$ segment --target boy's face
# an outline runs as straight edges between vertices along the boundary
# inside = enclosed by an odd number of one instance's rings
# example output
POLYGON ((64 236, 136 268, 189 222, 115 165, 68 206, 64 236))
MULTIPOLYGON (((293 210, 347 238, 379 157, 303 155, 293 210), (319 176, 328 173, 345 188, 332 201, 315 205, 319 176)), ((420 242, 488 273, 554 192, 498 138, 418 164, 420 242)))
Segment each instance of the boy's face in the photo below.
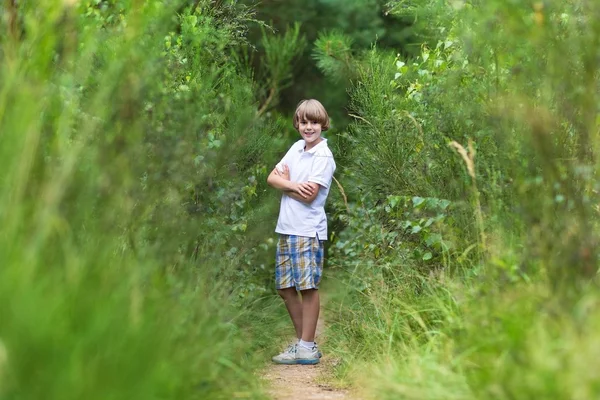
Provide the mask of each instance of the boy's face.
POLYGON ((299 132, 304 140, 306 144, 306 150, 312 148, 322 140, 321 135, 321 124, 317 122, 301 118, 298 122, 298 128, 299 132))

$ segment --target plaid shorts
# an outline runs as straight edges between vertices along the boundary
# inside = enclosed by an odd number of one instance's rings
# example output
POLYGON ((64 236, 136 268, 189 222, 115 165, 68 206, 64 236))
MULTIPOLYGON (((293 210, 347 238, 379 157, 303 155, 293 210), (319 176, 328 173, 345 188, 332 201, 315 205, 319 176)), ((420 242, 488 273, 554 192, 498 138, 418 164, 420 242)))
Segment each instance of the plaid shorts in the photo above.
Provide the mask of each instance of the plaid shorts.
POLYGON ((321 280, 323 265, 323 259, 324 251, 323 242, 316 237, 314 238, 301 236, 280 234, 277 246, 275 277, 277 289, 282 289, 294 287, 298 290, 317 289, 321 280))

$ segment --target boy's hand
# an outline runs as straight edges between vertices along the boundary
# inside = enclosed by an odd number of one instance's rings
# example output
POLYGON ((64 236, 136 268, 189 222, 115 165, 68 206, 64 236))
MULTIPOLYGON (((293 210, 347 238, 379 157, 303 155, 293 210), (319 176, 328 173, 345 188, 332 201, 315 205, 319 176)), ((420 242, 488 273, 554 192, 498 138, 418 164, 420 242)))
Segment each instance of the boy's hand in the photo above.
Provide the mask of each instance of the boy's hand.
POLYGON ((283 164, 283 172, 277 170, 278 175, 284 179, 288 180, 288 181, 290 180, 290 176, 289 167, 288 168, 287 164, 283 164))
POLYGON ((305 199, 306 199, 312 196, 315 190, 309 182, 305 182, 303 183, 294 183, 292 189, 292 191, 298 194, 304 198, 305 199))
POLYGON ((311 182, 304 182, 302 183, 292 182, 290 178, 290 172, 289 167, 284 163, 281 170, 277 167, 273 169, 267 180, 270 185, 282 191, 296 200, 306 203, 312 202, 315 198, 319 190, 318 184, 311 182), (278 178, 282 178, 283 179, 278 181, 278 178), (277 176, 277 179, 273 178, 277 176))

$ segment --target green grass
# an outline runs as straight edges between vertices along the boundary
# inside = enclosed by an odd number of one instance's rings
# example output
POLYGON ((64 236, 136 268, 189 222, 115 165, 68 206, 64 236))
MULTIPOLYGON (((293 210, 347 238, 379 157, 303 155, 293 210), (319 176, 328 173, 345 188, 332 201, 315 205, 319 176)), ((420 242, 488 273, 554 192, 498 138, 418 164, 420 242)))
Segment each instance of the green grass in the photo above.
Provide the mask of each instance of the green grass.
POLYGON ((32 9, 28 4, 18 5, 15 35, 3 36, 0 72, 0 367, 0 399, 198 399, 265 398, 257 371, 277 344, 265 339, 283 327, 282 307, 271 285, 269 265, 275 249, 267 240, 276 214, 276 202, 265 194, 266 166, 271 164, 281 139, 275 123, 257 119, 252 83, 228 57, 236 41, 234 29, 247 17, 233 12, 218 24, 213 18, 222 11, 203 1, 193 15, 181 4, 115 2, 104 7, 86 1, 73 8, 64 2, 46 1, 32 9))
POLYGON ((443 2, 425 1, 394 2, 397 11, 410 7, 436 28, 418 58, 404 59, 376 48, 353 59, 359 77, 351 94, 351 110, 356 120, 346 136, 348 165, 342 182, 352 204, 349 213, 338 199, 333 207, 338 227, 329 258, 338 285, 328 310, 330 351, 343 361, 337 369, 339 380, 363 389, 368 399, 595 399, 600 395, 600 381, 594 373, 598 368, 598 252, 596 200, 599 88, 597 45, 600 30, 598 5, 579 1, 516 2, 504 1, 443 2), (468 152, 462 157, 448 145, 454 140, 468 152), (449 203, 441 212, 430 205, 449 203), (475 160, 471 169, 464 160, 475 160))
MULTIPOLYGON (((257 372, 291 326, 271 285, 272 229, 277 210, 276 198, 268 194, 265 175, 285 148, 285 127, 279 119, 257 115, 256 85, 235 61, 250 14, 236 5, 201 1, 193 12, 182 2, 80 2, 75 8, 62 0, 19 5, 13 25, 3 18, 0 59, 0 399, 198 399, 265 398, 257 372)), ((407 61, 377 48, 348 60, 356 77, 349 110, 357 121, 339 139, 349 213, 339 194, 332 193, 333 239, 328 249, 330 289, 326 319, 329 325, 327 356, 338 358, 337 378, 363 388, 365 397, 397 399, 594 399, 600 395, 598 331, 600 297, 597 293, 598 236, 597 193, 598 70, 599 6, 592 2, 554 1, 533 4, 493 0, 448 8, 441 2, 425 0, 408 3, 432 18, 427 41, 419 57, 407 61), (472 139, 476 153, 472 171, 448 145, 453 139, 465 147, 472 139)), ((291 43, 274 40, 271 44, 284 47, 291 43)))

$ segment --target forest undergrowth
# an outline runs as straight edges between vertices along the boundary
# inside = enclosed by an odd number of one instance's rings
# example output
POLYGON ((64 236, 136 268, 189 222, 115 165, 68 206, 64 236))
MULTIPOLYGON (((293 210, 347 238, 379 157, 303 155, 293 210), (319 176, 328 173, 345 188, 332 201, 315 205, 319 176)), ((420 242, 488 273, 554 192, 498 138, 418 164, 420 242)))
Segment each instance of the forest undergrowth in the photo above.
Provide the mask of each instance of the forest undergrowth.
MULTIPOLYGON (((248 45, 244 34, 253 16, 251 9, 206 1, 78 1, 6 2, 2 7, 2 45, 0 55, 0 387, 1 399, 220 399, 265 397, 255 372, 275 349, 272 333, 282 329, 282 309, 271 284, 273 248, 271 222, 276 219, 277 199, 266 192, 267 171, 283 151, 289 130, 277 117, 267 119, 257 114, 256 84, 236 60, 237 48, 248 45)), ((273 66, 273 74, 287 75, 273 66)), ((291 61, 279 58, 284 68, 291 61)))
MULTIPOLYGON (((345 151, 343 183, 352 205, 349 212, 338 196, 334 210, 337 230, 328 255, 334 298, 328 310, 330 347, 342 362, 336 371, 341 382, 360 388, 368 399, 594 399, 600 395, 598 376, 590 372, 598 367, 600 302, 597 292, 598 248, 598 145, 600 138, 600 52, 600 5, 579 1, 514 2, 510 1, 394 1, 391 12, 416 13, 430 22, 418 57, 408 57, 381 48, 351 53, 354 73, 346 77, 353 82, 349 112, 355 121, 338 141, 345 151)), ((340 54, 319 52, 332 67, 323 73, 332 73, 340 54)), ((343 36, 330 35, 321 41, 344 41, 343 36)))
POLYGON ((349 87, 347 106, 337 108, 329 136, 344 193, 333 188, 329 202, 330 230, 325 276, 327 339, 324 355, 339 361, 334 371, 341 384, 350 385, 368 399, 594 399, 599 397, 600 297, 597 293, 600 102, 600 5, 582 0, 515 1, 507 0, 406 0, 350 4, 336 21, 345 29, 310 28, 311 43, 300 23, 274 33, 247 2, 228 1, 46 0, 38 2, 4 2, 0 11, 0 163, 0 399, 202 399, 265 398, 258 372, 292 328, 271 283, 278 198, 266 185, 267 174, 296 137, 285 109, 286 93, 314 92, 326 106, 347 100, 342 88, 349 87), (385 17, 352 36, 345 16, 366 8, 385 11, 385 17), (319 85, 294 81, 296 60, 314 62, 302 74, 320 70, 319 85), (393 47, 409 36, 413 42, 410 51, 393 47), (318 89, 336 86, 331 95, 318 89), (396 33, 393 20, 403 24, 396 33), (345 130, 344 117, 353 121, 345 130))

